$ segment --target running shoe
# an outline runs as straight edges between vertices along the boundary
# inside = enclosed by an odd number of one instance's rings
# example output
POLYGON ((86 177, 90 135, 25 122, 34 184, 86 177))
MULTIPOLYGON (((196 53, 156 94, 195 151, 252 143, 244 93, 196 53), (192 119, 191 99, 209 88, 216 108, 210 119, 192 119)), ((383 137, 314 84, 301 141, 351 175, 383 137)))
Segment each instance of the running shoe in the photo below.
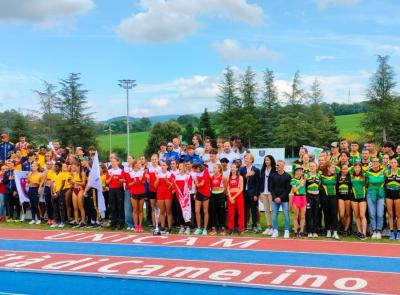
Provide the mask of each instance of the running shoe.
POLYGON ((213 236, 217 234, 217 232, 214 227, 210 232, 209 235, 213 236))
POLYGON ((378 232, 374 231, 371 237, 371 239, 377 239, 377 233, 378 232))
POLYGON ((327 238, 331 238, 332 236, 332 234, 330 230, 328 230, 326 236, 327 238))
POLYGON ((284 237, 284 239, 288 239, 290 237, 289 230, 285 230, 284 233, 283 239, 284 237))
POLYGON ((260 232, 256 226, 254 227, 253 228, 253 233, 255 234, 259 234, 260 232))
POLYGON ((223 228, 220 233, 220 235, 225 236, 226 234, 226 232, 223 228))
POLYGON ((201 235, 203 231, 201 228, 197 228, 194 233, 196 235, 201 235))
POLYGON ((35 224, 35 220, 31 220, 29 223, 29 225, 31 225, 35 224))
POLYGON ((179 231, 178 234, 182 234, 181 235, 185 233, 185 230, 184 226, 181 226, 179 231))
POLYGON ((307 237, 309 238, 313 238, 313 234, 312 233, 308 233, 307 237))
POLYGON ((361 232, 360 239, 361 240, 363 241, 367 239, 366 235, 362 233, 361 232))
POLYGON ((161 236, 162 235, 166 235, 168 233, 166 229, 164 228, 163 227, 160 231, 161 236))
POLYGON ((202 235, 207 236, 208 235, 207 230, 208 229, 203 229, 202 234, 202 235))
POLYGON ((272 238, 278 238, 279 237, 279 233, 278 230, 273 230, 272 238))
POLYGON ((313 233, 313 238, 318 238, 318 234, 317 233, 313 233))
POLYGON ((394 232, 391 232, 389 238, 389 240, 395 240, 396 238, 396 236, 394 232))
POLYGON ((293 232, 293 239, 297 239, 298 237, 298 233, 297 232, 293 232))
POLYGON ((64 227, 64 223, 62 223, 58 224, 59 229, 60 228, 63 228, 64 227))
POLYGON ((36 220, 35 224, 37 225, 41 224, 41 220, 39 219, 40 220, 36 220))
POLYGON ((335 240, 339 240, 339 236, 337 232, 338 231, 334 231, 333 236, 332 236, 335 240))
POLYGON ((400 231, 398 231, 396 237, 397 240, 400 240, 400 231))
POLYGON ((59 226, 58 224, 54 222, 54 224, 53 222, 50 226, 51 228, 55 228, 59 226))
POLYGON ((382 240, 382 235, 380 231, 378 231, 376 235, 376 239, 380 240, 381 238, 382 240))
POLYGON ((190 235, 191 233, 190 227, 188 226, 187 226, 184 233, 186 235, 190 235))
POLYGON ((305 237, 305 234, 302 232, 299 233, 299 238, 301 239, 305 239, 306 235, 305 237))

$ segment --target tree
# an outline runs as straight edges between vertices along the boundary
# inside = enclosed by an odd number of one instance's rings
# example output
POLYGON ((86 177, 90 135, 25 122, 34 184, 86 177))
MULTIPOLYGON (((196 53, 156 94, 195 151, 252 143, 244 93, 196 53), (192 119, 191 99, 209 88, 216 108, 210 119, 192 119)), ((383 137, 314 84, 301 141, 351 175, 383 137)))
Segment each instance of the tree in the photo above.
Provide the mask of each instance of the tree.
POLYGON ((185 127, 185 131, 183 136, 183 140, 189 143, 193 142, 192 141, 192 138, 195 132, 194 126, 193 126, 192 122, 189 121, 185 127))
POLYGON ((317 78, 315 78, 312 85, 311 84, 310 92, 307 96, 310 104, 316 104, 318 105, 322 103, 323 95, 322 88, 321 90, 320 84, 317 78))
POLYGON ((189 114, 187 115, 182 115, 177 118, 177 122, 182 126, 186 126, 190 121, 193 125, 198 125, 199 121, 199 118, 193 115, 189 114))
POLYGON ((300 72, 296 71, 293 78, 290 90, 290 92, 284 92, 284 97, 288 100, 288 104, 294 108, 299 107, 302 103, 305 95, 304 91, 305 90, 301 88, 302 81, 301 80, 300 72))
POLYGON ((215 139, 216 137, 215 132, 211 124, 211 119, 207 110, 207 108, 206 107, 203 113, 200 118, 200 121, 198 125, 198 129, 201 134, 205 136, 209 136, 211 139, 215 139), (204 133, 203 131, 204 128, 204 133))
POLYGON ((57 94, 56 87, 52 84, 46 81, 43 81, 44 85, 44 90, 42 91, 36 90, 34 91, 39 97, 41 119, 39 123, 39 128, 42 132, 38 135, 42 141, 47 142, 51 141, 56 136, 57 128, 57 123, 61 121, 61 115, 59 114, 59 110, 61 101, 57 94))
POLYGON ((58 134, 59 139, 63 145, 82 146, 87 147, 91 145, 96 145, 94 122, 91 117, 91 113, 88 113, 87 98, 88 90, 82 89, 83 85, 79 82, 81 78, 79 73, 71 73, 68 78, 60 81, 61 89, 59 92, 61 98, 60 105, 60 111, 62 118, 58 134))
POLYGON ((154 153, 158 153, 160 143, 164 141, 171 141, 174 137, 178 137, 181 133, 181 128, 179 124, 175 121, 172 120, 164 123, 156 123, 152 128, 148 140, 147 146, 145 152, 145 156, 150 157, 154 153))
POLYGON ((274 142, 276 141, 276 131, 278 123, 279 107, 278 94, 277 89, 275 83, 275 79, 273 71, 267 68, 264 72, 263 81, 263 87, 261 99, 261 106, 259 112, 258 119, 260 128, 258 134, 258 141, 261 148, 267 146, 269 147, 274 146, 274 142))
POLYGON ((26 119, 23 114, 18 113, 15 117, 14 122, 12 126, 10 137, 10 140, 13 142, 18 142, 21 135, 24 135, 29 138, 29 130, 28 132, 29 126, 28 122, 26 119))
POLYGON ((390 139, 388 135, 393 128, 397 123, 399 119, 399 105, 394 92, 396 85, 394 78, 395 74, 393 67, 388 64, 389 56, 384 56, 378 55, 377 59, 378 65, 377 70, 371 78, 370 86, 367 92, 366 96, 369 107, 370 106, 371 110, 363 121, 362 124, 374 139, 382 139, 384 142, 390 139))
POLYGON ((249 148, 253 142, 253 144, 257 144, 257 139, 256 135, 258 132, 258 122, 256 116, 256 103, 258 94, 257 89, 257 85, 255 80, 256 74, 251 67, 247 67, 245 72, 240 78, 240 86, 239 90, 241 95, 240 97, 241 101, 241 105, 240 116, 237 117, 236 130, 238 134, 242 139, 244 143, 248 143, 249 148))

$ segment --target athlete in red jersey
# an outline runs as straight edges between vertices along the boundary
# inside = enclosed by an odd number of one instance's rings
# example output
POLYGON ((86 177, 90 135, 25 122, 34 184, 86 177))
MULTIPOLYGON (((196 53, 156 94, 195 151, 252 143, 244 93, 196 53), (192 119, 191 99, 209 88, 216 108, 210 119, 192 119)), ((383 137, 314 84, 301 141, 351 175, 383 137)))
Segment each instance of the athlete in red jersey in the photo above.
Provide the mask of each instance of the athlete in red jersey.
POLYGON ((146 196, 145 191, 145 174, 141 167, 141 162, 134 160, 133 165, 132 163, 133 169, 127 175, 128 180, 127 181, 127 186, 130 192, 134 226, 135 231, 139 232, 143 232, 142 224, 143 216, 143 207, 145 196, 146 196))
POLYGON ((171 231, 173 218, 172 213, 172 193, 171 189, 173 188, 173 178, 174 178, 173 174, 168 171, 168 166, 166 162, 161 163, 161 172, 155 174, 156 178, 155 182, 155 186, 157 189, 157 205, 160 210, 161 234, 166 234, 167 232, 165 229, 165 213, 167 213, 168 231, 169 232, 171 231))
POLYGON ((212 229, 209 235, 214 235, 218 233, 225 236, 225 228, 224 230, 225 222, 225 195, 226 179, 222 174, 222 168, 221 164, 214 164, 213 169, 214 174, 211 178, 211 191, 210 206, 212 225, 212 229))
POLYGON ((114 156, 111 160, 111 169, 108 170, 106 174, 106 182, 109 186, 109 199, 111 215, 111 229, 116 229, 117 225, 119 229, 123 229, 125 223, 124 218, 124 195, 123 184, 126 179, 125 173, 123 169, 119 168, 119 159, 114 156))
POLYGON ((200 234, 207 235, 207 230, 209 218, 209 200, 211 195, 210 184, 210 176, 207 168, 203 168, 202 164, 196 162, 193 165, 193 171, 197 173, 195 181, 197 190, 195 205, 196 218, 197 228, 195 234, 199 235, 200 234), (203 208, 204 222, 204 229, 201 228, 201 208, 203 208))
POLYGON ((239 232, 241 235, 244 231, 244 208, 243 185, 243 177, 238 174, 238 168, 234 163, 231 167, 231 174, 228 181, 228 186, 227 190, 228 194, 228 202, 227 200, 228 208, 228 227, 227 225, 229 231, 233 232, 235 220, 235 212, 237 211, 238 216, 238 220, 239 232))
POLYGON ((177 221, 180 226, 179 234, 190 234, 191 203, 190 196, 190 191, 193 182, 191 174, 186 173, 185 163, 180 163, 178 167, 178 173, 174 175, 175 199, 173 200, 177 202, 176 217, 177 221))
POLYGON ((149 188, 147 197, 148 197, 151 208, 152 219, 152 223, 155 228, 157 221, 155 215, 156 198, 157 194, 157 188, 155 187, 156 175, 154 174, 162 172, 161 171, 161 167, 159 165, 159 159, 157 154, 153 154, 151 157, 151 161, 147 170, 146 177, 149 184, 149 188))

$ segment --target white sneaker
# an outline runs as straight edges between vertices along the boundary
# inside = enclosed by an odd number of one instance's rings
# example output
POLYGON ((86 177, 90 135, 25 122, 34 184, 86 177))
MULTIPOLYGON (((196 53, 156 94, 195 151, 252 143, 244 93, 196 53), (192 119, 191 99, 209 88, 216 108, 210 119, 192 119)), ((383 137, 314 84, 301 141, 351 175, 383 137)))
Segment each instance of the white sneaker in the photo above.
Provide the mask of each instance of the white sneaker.
POLYGON ((289 230, 285 230, 284 233, 283 239, 284 237, 284 239, 288 239, 290 237, 289 230))
POLYGON ((381 238, 382 240, 382 236, 381 232, 377 232, 376 235, 376 239, 380 240, 381 238))
POLYGON ((318 234, 317 233, 313 233, 313 238, 318 238, 318 234))
POLYGON ((178 234, 184 234, 185 232, 185 228, 182 226, 181 226, 178 234))
POLYGON ((377 232, 374 231, 371 237, 371 239, 377 239, 377 232))
POLYGON ((35 224, 37 225, 41 224, 41 220, 40 219, 36 221, 35 224))
POLYGON ((333 237, 335 240, 339 240, 339 237, 337 231, 334 231, 333 236, 333 237))
POLYGON ((279 237, 279 233, 278 230, 273 230, 272 237, 273 238, 278 238, 279 237))
POLYGON ((54 228, 60 226, 56 223, 54 223, 49 226, 52 228, 54 228))
POLYGON ((58 226, 59 228, 63 228, 64 227, 64 223, 60 223, 58 226))
POLYGON ((190 235, 191 234, 190 227, 186 227, 186 229, 184 233, 186 235, 190 235))
POLYGON ((308 236, 308 238, 313 238, 313 234, 311 233, 309 233, 308 236))
POLYGON ((202 233, 202 235, 207 236, 207 234, 208 234, 206 229, 204 229, 202 233))
POLYGON ((128 227, 127 228, 128 231, 133 229, 134 228, 128 227))
POLYGON ((331 238, 332 236, 332 234, 330 230, 328 230, 326 236, 327 238, 331 238))
POLYGON ((28 223, 31 225, 35 224, 35 220, 32 220, 28 223))

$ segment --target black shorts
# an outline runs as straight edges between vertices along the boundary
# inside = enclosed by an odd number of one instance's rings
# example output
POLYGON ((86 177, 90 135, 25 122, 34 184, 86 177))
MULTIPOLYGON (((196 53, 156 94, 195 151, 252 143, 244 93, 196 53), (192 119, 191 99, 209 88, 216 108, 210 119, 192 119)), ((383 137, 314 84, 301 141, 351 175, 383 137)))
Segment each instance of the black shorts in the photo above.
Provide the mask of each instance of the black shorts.
POLYGON ((351 200, 351 196, 348 194, 338 194, 338 200, 349 201, 351 200))
POLYGON ((157 193, 157 192, 148 191, 147 195, 147 199, 149 200, 156 199, 157 193))
POLYGON ((365 202, 366 202, 366 198, 362 198, 361 200, 361 198, 357 199, 353 196, 352 195, 351 201, 354 202, 358 203, 365 202))
POLYGON ((393 200, 399 200, 400 198, 400 190, 386 190, 386 198, 393 200))
POLYGON ((196 196, 195 200, 198 201, 203 201, 201 202, 205 201, 208 201, 210 198, 201 194, 202 193, 197 192, 196 195, 196 196))
POLYGON ((137 194, 133 195, 131 193, 131 198, 135 200, 140 200, 145 199, 146 195, 147 194, 141 194, 135 195, 137 194))

